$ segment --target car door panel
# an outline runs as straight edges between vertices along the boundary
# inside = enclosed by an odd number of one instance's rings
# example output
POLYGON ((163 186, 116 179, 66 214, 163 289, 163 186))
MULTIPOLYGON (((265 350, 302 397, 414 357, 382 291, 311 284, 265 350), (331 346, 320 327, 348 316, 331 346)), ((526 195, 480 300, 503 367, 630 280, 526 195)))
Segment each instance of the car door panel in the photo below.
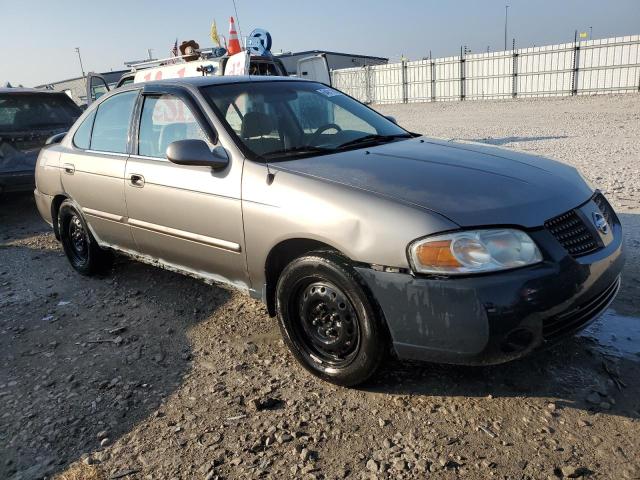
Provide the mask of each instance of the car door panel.
POLYGON ((244 279, 242 247, 243 239, 241 203, 238 197, 234 197, 234 192, 227 188, 226 175, 216 178, 208 167, 191 167, 175 165, 167 161, 131 157, 127 165, 125 185, 129 220, 138 251, 158 258, 166 263, 183 266, 198 271, 218 274, 232 281, 244 279), (144 176, 144 186, 140 188, 132 184, 129 178, 134 175, 144 176))
POLYGON ((127 156, 79 151, 64 152, 61 159, 62 167, 61 177, 64 189, 81 208, 86 219, 100 242, 106 244, 129 248, 133 247, 133 241, 129 227, 126 222, 126 206, 124 192, 124 178, 127 156))
POLYGON ((332 85, 331 75, 326 56, 325 54, 318 55, 307 57, 300 59, 297 64, 297 76, 309 80, 320 82, 330 86, 332 85))
MULTIPOLYGON (((190 134, 183 128, 176 128, 185 117, 173 117, 165 111, 161 116, 155 109, 152 116, 146 116, 143 105, 142 122, 139 135, 141 150, 158 156, 132 155, 127 162, 125 177, 125 192, 129 222, 137 248, 140 253, 154 257, 166 264, 215 280, 228 281, 241 288, 247 287, 247 280, 240 195, 242 162, 233 162, 225 169, 217 173, 206 167, 178 165, 168 161, 163 151, 169 142, 188 138, 190 134), (143 124, 151 118, 160 125, 145 128, 143 124), (138 185, 131 178, 143 177, 143 186, 138 185), (159 142, 160 146, 152 147, 159 142)), ((174 103, 167 111, 177 111, 174 97, 162 97, 174 103)), ((188 110, 182 113, 187 116, 189 121, 194 121, 188 110)))

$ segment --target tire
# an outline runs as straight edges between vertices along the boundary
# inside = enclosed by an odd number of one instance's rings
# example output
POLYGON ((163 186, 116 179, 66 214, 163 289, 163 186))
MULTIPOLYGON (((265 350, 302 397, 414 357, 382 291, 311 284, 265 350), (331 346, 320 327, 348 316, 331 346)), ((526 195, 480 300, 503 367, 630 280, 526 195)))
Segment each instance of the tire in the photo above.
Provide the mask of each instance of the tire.
POLYGON ((58 222, 61 241, 66 255, 70 263, 74 269, 83 275, 89 276, 106 272, 112 263, 112 255, 110 251, 101 249, 91 233, 84 218, 71 201, 66 200, 61 203, 58 215, 58 222))
POLYGON ((376 371, 388 352, 388 333, 380 310, 370 294, 364 282, 346 259, 332 252, 313 252, 296 259, 286 266, 279 278, 276 289, 276 302, 278 322, 285 342, 295 357, 308 371, 329 382, 344 386, 355 386, 368 380, 376 371))

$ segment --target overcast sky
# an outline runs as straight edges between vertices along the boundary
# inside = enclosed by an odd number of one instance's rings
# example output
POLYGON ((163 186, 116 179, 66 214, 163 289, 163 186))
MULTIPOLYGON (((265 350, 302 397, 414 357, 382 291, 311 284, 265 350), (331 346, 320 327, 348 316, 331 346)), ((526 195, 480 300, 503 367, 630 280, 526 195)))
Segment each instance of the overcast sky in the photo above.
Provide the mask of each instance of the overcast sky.
MULTIPOLYGON (((257 27, 267 28, 273 36, 273 51, 294 51, 318 49, 373 55, 398 59, 402 54, 412 60, 427 56, 431 50, 433 56, 456 55, 465 44, 474 52, 503 49, 505 4, 509 4, 509 40, 514 36, 519 47, 572 41, 575 29, 588 32, 592 26, 594 38, 640 34, 640 0, 454 0, 320 0, 236 0, 241 28, 244 34, 257 27)), ((104 71, 124 69, 123 61, 146 58, 148 48, 152 48, 154 56, 166 57, 175 40, 195 39, 202 46, 210 46, 209 32, 211 21, 216 19, 220 33, 227 34, 229 17, 233 12, 233 0, 192 0, 188 1, 138 0, 81 1, 61 0, 0 0, 0 81, 29 86, 75 77, 81 74, 75 47, 80 47, 85 71, 104 71)))

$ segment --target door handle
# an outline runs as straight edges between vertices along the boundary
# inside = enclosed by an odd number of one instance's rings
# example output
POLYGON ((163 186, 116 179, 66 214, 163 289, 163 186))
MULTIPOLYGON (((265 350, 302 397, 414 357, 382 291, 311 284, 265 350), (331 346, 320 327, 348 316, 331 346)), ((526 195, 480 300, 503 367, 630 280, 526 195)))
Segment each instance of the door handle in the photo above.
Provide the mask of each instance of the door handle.
POLYGON ((144 186, 145 182, 144 178, 142 175, 138 174, 131 174, 130 177, 130 184, 135 187, 141 188, 144 186))
POLYGON ((63 165, 63 169, 65 173, 72 175, 74 174, 75 170, 75 166, 72 164, 68 163, 64 163, 63 165))

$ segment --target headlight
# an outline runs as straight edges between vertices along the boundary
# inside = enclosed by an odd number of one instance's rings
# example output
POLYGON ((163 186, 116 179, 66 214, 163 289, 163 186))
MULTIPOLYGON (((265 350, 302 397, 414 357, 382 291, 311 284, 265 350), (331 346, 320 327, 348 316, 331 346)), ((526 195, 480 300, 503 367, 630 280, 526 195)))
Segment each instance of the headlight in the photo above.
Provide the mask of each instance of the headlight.
POLYGON ((525 232, 513 229, 488 229, 481 230, 456 232, 430 237, 413 242, 409 247, 410 262, 414 271, 418 273, 460 274, 481 273, 510 269, 542 262, 542 256, 536 244, 525 232))

